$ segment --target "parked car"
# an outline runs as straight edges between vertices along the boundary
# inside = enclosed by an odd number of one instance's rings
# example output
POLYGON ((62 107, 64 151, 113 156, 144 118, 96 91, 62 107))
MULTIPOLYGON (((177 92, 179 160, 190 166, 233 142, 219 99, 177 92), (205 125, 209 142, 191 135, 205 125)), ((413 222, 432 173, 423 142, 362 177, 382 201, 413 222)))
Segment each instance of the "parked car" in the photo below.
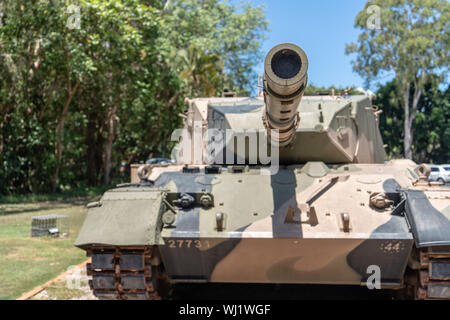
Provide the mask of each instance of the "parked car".
POLYGON ((450 164, 444 164, 446 165, 441 165, 442 168, 444 168, 446 176, 447 176, 446 182, 449 183, 450 181, 450 164))
POLYGON ((450 182, 450 165, 432 165, 430 166, 431 170, 431 173, 429 179, 431 181, 439 181, 445 184, 446 183, 450 182))
POLYGON ((146 164, 173 164, 176 162, 170 159, 162 158, 151 158, 146 161, 146 164))

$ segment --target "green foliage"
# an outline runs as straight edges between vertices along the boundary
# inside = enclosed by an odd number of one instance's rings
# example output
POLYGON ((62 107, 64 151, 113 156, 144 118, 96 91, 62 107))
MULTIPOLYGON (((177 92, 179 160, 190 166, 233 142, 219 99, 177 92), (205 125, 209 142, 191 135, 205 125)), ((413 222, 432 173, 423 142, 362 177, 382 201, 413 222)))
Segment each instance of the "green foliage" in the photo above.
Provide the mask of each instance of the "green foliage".
MULTIPOLYGON (((268 27, 264 14, 264 6, 253 7, 250 3, 242 2, 236 5, 227 0, 171 0, 163 15, 163 32, 165 40, 173 44, 177 50, 188 50, 193 46, 201 49, 208 55, 220 57, 223 64, 223 86, 242 95, 247 95, 255 91, 257 78, 253 70, 254 66, 260 62, 263 58, 260 48, 268 27)), ((170 52, 173 57, 177 56, 177 51, 170 52)), ((185 68, 182 64, 181 70, 185 68)))
POLYGON ((421 108, 418 113, 415 120, 414 127, 415 142, 413 150, 415 160, 420 163, 430 163, 445 164, 450 162, 450 86, 445 90, 438 90, 436 81, 431 81, 426 83, 423 97, 420 104, 421 108))
POLYGON ((208 0, 170 1, 170 5, 157 0, 89 0, 67 1, 39 0, 13 0, 0 3, 2 15, 0 33, 0 150, 0 194, 43 193, 53 190, 69 192, 89 185, 94 186, 129 179, 119 171, 119 163, 124 160, 129 164, 146 158, 151 150, 155 156, 167 156, 172 146, 169 140, 173 130, 181 126, 181 118, 177 115, 185 109, 183 102, 185 95, 218 95, 228 83, 238 92, 250 91, 251 68, 258 62, 260 43, 267 25, 262 9, 245 4, 236 6, 224 1, 208 0), (80 15, 69 9, 69 5, 78 6, 80 15))
POLYGON ((406 158, 413 158, 414 132, 412 127, 423 106, 419 105, 424 90, 424 86, 431 74, 440 75, 442 80, 447 74, 450 64, 450 3, 445 0, 372 0, 367 2, 364 9, 357 15, 355 26, 362 30, 357 42, 347 45, 346 54, 357 54, 353 64, 354 70, 366 79, 368 83, 386 75, 394 74, 399 97, 404 113, 403 149, 406 158))
POLYGON ((304 95, 308 96, 321 95, 332 95, 333 91, 334 91, 335 95, 360 95, 365 94, 355 90, 355 88, 351 87, 340 87, 332 86, 328 88, 321 87, 319 86, 315 86, 314 84, 310 84, 306 87, 304 95))
POLYGON ((449 39, 450 25, 450 3, 445 0, 372 0, 367 2, 364 9, 356 17, 355 26, 362 30, 357 42, 347 45, 347 54, 358 53, 352 67, 368 81, 376 79, 384 71, 395 73, 397 81, 402 85, 415 81, 423 70, 427 72, 431 71, 443 73, 448 70, 450 43, 449 39), (370 30, 367 25, 374 16, 374 12, 367 9, 371 6, 378 6, 380 29, 370 30))
POLYGON ((388 159, 398 159, 403 157, 403 128, 404 114, 399 97, 397 93, 398 91, 395 81, 391 81, 378 89, 376 96, 377 97, 375 103, 383 112, 380 117, 379 127, 385 144, 387 145, 386 152, 388 159))
MULTIPOLYGON (((438 163, 436 164, 448 163, 450 159, 450 86, 445 90, 439 90, 439 86, 438 77, 431 77, 429 81, 424 85, 424 93, 421 98, 419 104, 421 107, 418 111, 413 124, 413 129, 415 140, 413 147, 413 159, 419 163, 438 163)), ((380 128, 384 142, 387 146, 386 152, 389 159, 399 158, 403 158, 403 127, 404 113, 397 93, 398 89, 395 81, 391 81, 385 85, 381 86, 377 92, 377 98, 375 102, 384 113, 380 117, 380 128)))
POLYGON ((205 55, 199 47, 194 44, 191 44, 187 51, 183 49, 179 51, 180 63, 184 67, 179 76, 185 81, 189 96, 206 97, 217 96, 220 92, 216 89, 220 87, 221 77, 223 67, 219 57, 215 55, 205 55))

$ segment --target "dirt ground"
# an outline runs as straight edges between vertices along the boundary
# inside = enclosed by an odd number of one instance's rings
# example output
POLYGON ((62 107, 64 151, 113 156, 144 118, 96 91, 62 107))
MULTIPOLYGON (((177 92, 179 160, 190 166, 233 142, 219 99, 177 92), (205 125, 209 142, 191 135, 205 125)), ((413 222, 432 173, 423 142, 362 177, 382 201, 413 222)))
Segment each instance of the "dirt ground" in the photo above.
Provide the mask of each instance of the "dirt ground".
POLYGON ((98 300, 92 293, 89 287, 88 283, 88 279, 85 267, 76 267, 74 272, 61 280, 51 285, 31 298, 31 300, 98 300))

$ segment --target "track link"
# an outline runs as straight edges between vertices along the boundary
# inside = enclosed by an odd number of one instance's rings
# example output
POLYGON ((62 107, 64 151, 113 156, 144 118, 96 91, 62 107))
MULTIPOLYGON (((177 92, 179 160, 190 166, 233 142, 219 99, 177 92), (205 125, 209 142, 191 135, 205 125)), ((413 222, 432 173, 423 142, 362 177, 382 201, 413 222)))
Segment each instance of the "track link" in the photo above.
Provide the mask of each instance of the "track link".
POLYGON ((416 299, 423 300, 430 300, 435 299, 446 300, 450 300, 450 248, 428 248, 420 252, 420 259, 421 269, 419 272, 419 284, 416 293, 416 299))
POLYGON ((85 249, 88 256, 92 257, 92 262, 87 265, 87 275, 91 277, 89 281, 89 285, 95 296, 102 300, 160 300, 161 298, 156 289, 156 280, 154 276, 154 269, 150 262, 152 257, 153 247, 108 247, 92 246, 85 249))

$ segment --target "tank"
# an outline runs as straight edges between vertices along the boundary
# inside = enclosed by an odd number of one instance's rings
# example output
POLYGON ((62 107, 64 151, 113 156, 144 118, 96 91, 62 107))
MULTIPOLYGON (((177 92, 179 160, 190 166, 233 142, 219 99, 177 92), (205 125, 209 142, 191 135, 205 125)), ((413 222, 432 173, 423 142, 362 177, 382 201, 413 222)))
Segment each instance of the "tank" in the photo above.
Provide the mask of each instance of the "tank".
POLYGON ((106 192, 99 201, 88 205, 88 213, 75 245, 84 250, 92 260, 87 269, 93 293, 100 299, 160 299, 166 297, 168 285, 175 283, 307 284, 320 284, 366 286, 370 289, 394 289, 412 299, 450 299, 450 190, 441 184, 428 181, 430 171, 428 166, 403 159, 385 162, 384 146, 378 126, 380 112, 368 97, 338 95, 304 96, 307 80, 308 61, 305 52, 295 44, 280 44, 267 53, 261 93, 258 97, 246 98, 227 93, 222 97, 186 99, 188 109, 184 116, 184 128, 174 133, 172 138, 180 143, 172 151, 178 165, 137 165, 133 167, 131 182, 106 192))

